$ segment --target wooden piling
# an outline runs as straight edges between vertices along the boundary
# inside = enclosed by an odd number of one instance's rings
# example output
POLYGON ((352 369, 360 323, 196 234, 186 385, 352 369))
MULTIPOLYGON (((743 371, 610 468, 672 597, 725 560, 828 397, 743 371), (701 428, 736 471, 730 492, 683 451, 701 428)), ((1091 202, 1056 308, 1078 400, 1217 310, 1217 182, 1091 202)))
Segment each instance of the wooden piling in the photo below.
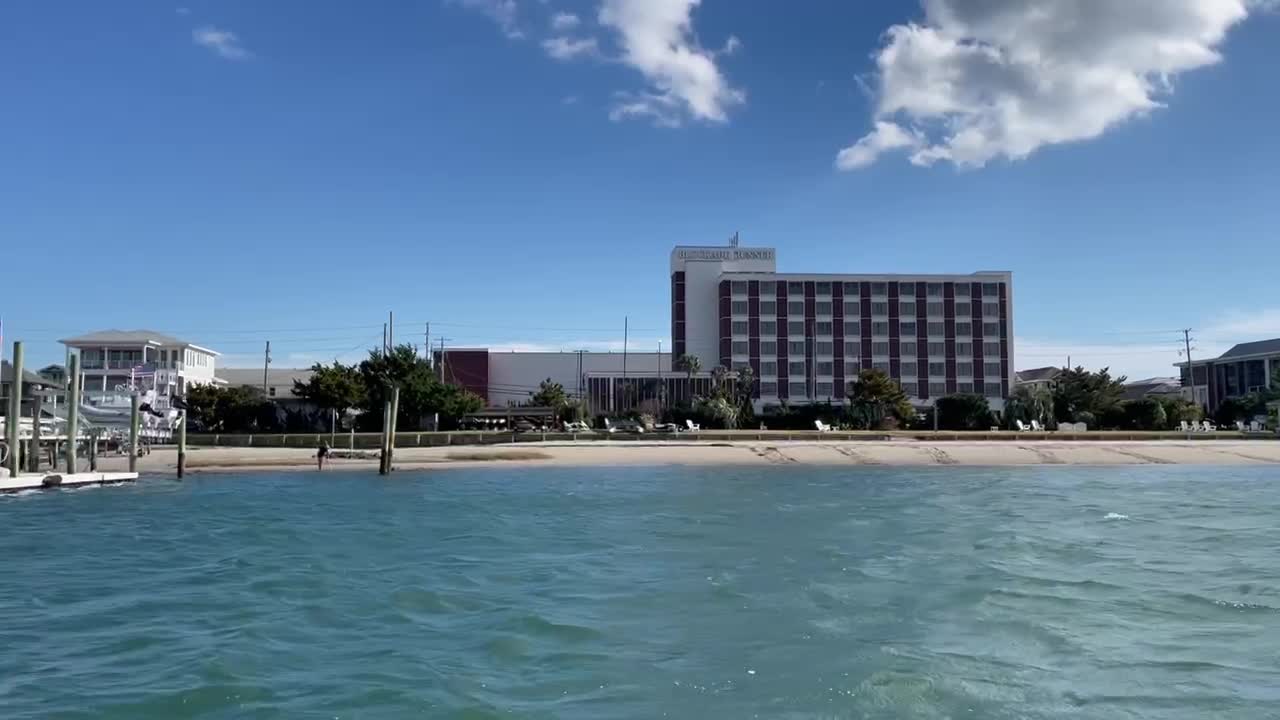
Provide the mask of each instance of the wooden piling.
POLYGON ((177 466, 177 479, 183 479, 185 471, 185 464, 187 437, 186 429, 187 423, 186 411, 181 411, 178 423, 178 443, 177 466))
MULTIPOLYGON (((34 474, 40 472, 41 448, 40 423, 40 406, 42 402, 42 398, 37 395, 32 417, 33 421, 33 429, 30 441, 28 446, 27 463, 28 471, 34 474)), ((55 449, 57 444, 55 439, 53 442, 55 449)))
POLYGON ((387 464, 387 473, 391 472, 393 468, 393 464, 395 445, 395 434, 397 430, 398 409, 399 405, 400 387, 393 388, 391 406, 390 431, 388 441, 387 464))
POLYGON ((79 358, 78 354, 72 353, 69 358, 67 367, 68 371, 67 418, 67 443, 66 464, 67 474, 76 474, 78 470, 78 458, 77 454, 78 438, 79 406, 81 397, 79 358))
POLYGON ((385 476, 388 472, 388 439, 390 427, 390 421, 391 405, 390 401, 385 401, 381 440, 379 474, 385 476))
POLYGON ((95 428, 90 434, 88 451, 89 463, 90 472, 97 472, 97 454, 99 438, 99 433, 95 428))
POLYGON ((139 443, 140 405, 140 396, 135 392, 131 397, 129 456, 128 466, 131 473, 137 472, 138 447, 139 443))
POLYGON ((13 351, 11 363, 13 372, 13 378, 10 391, 9 406, 6 416, 6 429, 10 477, 16 478, 21 468, 20 461, 20 422, 23 379, 23 344, 20 340, 13 343, 13 351))

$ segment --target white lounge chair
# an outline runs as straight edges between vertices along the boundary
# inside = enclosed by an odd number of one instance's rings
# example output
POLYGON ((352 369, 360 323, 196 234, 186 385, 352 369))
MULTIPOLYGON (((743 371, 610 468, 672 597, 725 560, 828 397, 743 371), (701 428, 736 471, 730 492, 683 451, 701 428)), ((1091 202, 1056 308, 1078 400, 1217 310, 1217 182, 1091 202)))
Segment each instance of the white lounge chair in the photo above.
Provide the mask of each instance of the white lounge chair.
POLYGON ((1214 432, 1218 429, 1206 419, 1202 423, 1202 430, 1205 432, 1214 432))
POLYGON ((1026 425, 1020 420, 1015 420, 1015 426, 1018 432, 1026 432, 1028 429, 1026 425))
POLYGON ((831 426, 827 425, 821 420, 815 419, 814 423, 816 428, 820 432, 828 432, 832 430, 831 426))
POLYGON ((1185 433, 1187 432, 1191 432, 1192 428, 1186 420, 1182 420, 1180 423, 1180 430, 1185 433))
POLYGON ((1257 421, 1251 421, 1249 425, 1249 432, 1261 432, 1263 429, 1263 424, 1257 421))
POLYGON ((1244 432, 1246 427, 1244 421, 1240 420, 1236 420, 1235 425, 1238 432, 1244 432))
POLYGON ((696 432, 700 431, 700 424, 695 424, 692 420, 687 418, 686 421, 686 425, 689 431, 696 432))
POLYGON ((1038 421, 1033 419, 1031 422, 1031 430, 1035 432, 1043 432, 1045 429, 1038 421))

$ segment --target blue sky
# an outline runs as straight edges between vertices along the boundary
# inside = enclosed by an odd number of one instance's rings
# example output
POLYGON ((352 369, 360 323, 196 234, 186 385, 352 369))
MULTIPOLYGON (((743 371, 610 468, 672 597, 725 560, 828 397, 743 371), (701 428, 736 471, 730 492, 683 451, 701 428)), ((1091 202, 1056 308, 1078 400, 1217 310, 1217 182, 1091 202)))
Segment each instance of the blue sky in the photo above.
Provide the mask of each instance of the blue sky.
POLYGON ((19 262, 0 300, 6 343, 23 338, 35 364, 61 359, 57 338, 94 329, 147 327, 176 334, 226 353, 226 365, 254 365, 270 338, 277 367, 357 355, 379 339, 387 310, 396 311, 398 336, 420 342, 427 321, 453 345, 603 349, 620 344, 624 316, 630 316, 632 348, 651 349, 669 336, 668 252, 674 244, 718 244, 737 230, 746 245, 776 246, 783 271, 922 272, 1014 271, 1018 367, 1074 362, 1110 366, 1133 377, 1171 373, 1183 327, 1194 327, 1198 354, 1214 353, 1237 341, 1280 335, 1275 252, 1280 216, 1279 14, 1268 0, 1168 0, 1158 5, 1047 0, 935 0, 889 3, 650 0, 421 0, 370 4, 252 1, 69 3, 8 3, 0 12, 0 227, 6 260, 19 262))

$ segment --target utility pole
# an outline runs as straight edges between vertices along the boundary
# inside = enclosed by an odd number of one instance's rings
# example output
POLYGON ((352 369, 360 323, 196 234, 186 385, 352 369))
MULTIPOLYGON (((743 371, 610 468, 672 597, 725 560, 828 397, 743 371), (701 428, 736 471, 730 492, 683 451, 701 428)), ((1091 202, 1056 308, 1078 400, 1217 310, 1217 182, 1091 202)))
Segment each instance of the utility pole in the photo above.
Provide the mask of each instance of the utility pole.
POLYGON ((384 355, 387 353, 388 346, 387 341, 388 343, 387 325, 385 322, 383 326, 382 351, 384 355))
POLYGON ((1194 368, 1192 364, 1190 340, 1189 338, 1190 328, 1184 328, 1183 331, 1188 373, 1188 383, 1190 387, 1190 400, 1194 403, 1196 403, 1194 368))
POLYGON ((270 341, 268 340, 265 347, 262 389, 264 397, 268 395, 268 368, 271 361, 270 348, 270 341))
POLYGON ((388 316, 388 349, 389 351, 394 348, 394 315, 392 311, 389 311, 388 316))
POLYGON ((662 343, 660 339, 657 344, 656 368, 657 376, 657 395, 658 409, 660 416, 662 411, 665 397, 665 388, 663 387, 662 366, 662 343))
POLYGON ((431 361, 430 354, 431 356, 430 333, 430 323, 429 321, 425 323, 424 338, 424 354, 426 357, 429 365, 431 361))

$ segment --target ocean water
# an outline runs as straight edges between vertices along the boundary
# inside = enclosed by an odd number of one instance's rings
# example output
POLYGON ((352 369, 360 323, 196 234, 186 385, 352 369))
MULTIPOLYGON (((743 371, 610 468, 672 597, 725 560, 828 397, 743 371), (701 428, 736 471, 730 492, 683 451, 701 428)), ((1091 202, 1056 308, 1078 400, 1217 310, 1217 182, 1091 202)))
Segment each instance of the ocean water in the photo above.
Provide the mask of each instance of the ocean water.
POLYGON ((0 498, 0 718, 744 718, 1280 718, 1280 475, 1274 468, 1149 468, 711 468, 483 469, 379 477, 348 473, 219 476, 0 498))

